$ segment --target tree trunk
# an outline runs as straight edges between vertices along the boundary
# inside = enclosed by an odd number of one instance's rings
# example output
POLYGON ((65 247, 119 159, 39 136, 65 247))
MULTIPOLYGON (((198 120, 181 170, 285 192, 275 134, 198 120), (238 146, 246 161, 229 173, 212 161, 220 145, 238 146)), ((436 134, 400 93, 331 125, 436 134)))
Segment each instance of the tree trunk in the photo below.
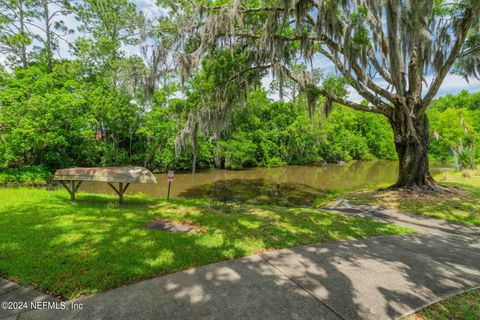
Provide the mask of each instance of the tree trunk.
POLYGON ((195 174, 196 172, 196 167, 197 157, 199 149, 198 140, 198 123, 195 123, 192 134, 192 151, 193 155, 192 164, 192 173, 195 174))
POLYGON ((397 183, 390 188, 397 189, 401 188, 408 189, 436 189, 436 184, 429 172, 428 152, 429 140, 429 121, 424 111, 414 115, 409 111, 415 109, 402 106, 395 108, 394 115, 389 119, 394 132, 394 140, 399 160, 399 173, 397 183))
MULTIPOLYGON (((26 35, 25 28, 25 18, 24 7, 24 3, 23 1, 19 1, 18 6, 19 10, 20 30, 22 37, 26 35)), ((28 66, 27 55, 26 50, 26 46, 23 38, 21 39, 20 50, 20 56, 23 70, 24 68, 25 70, 28 66)))
POLYGON ((50 72, 52 71, 53 49, 52 47, 51 30, 50 31, 51 24, 49 8, 49 1, 45 0, 44 0, 43 5, 45 25, 46 40, 45 45, 47 64, 48 71, 50 72))

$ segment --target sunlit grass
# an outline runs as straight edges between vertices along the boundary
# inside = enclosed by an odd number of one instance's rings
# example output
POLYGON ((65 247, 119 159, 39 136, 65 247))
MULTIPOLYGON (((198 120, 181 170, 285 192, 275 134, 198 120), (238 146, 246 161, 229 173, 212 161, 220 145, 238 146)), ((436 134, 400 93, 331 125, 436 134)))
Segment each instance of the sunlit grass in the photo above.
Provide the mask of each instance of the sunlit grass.
POLYGON ((23 188, 0 189, 0 275, 24 285, 31 285, 45 292, 65 298, 74 298, 160 275, 192 267, 248 255, 272 249, 332 240, 407 233, 413 231, 404 228, 313 209, 303 209, 267 206, 245 206, 242 210, 222 207, 211 209, 207 201, 199 200, 154 200, 139 196, 128 197, 125 205, 118 207, 115 197, 96 195, 79 194, 76 203, 71 203, 66 192, 23 188), (148 222, 159 218, 168 219, 195 225, 199 233, 169 233, 145 228, 148 222))
POLYGON ((409 317, 405 318, 405 320, 449 320, 453 319, 460 320, 478 320, 480 315, 480 290, 473 290, 462 294, 457 295, 424 309, 417 313, 409 317))

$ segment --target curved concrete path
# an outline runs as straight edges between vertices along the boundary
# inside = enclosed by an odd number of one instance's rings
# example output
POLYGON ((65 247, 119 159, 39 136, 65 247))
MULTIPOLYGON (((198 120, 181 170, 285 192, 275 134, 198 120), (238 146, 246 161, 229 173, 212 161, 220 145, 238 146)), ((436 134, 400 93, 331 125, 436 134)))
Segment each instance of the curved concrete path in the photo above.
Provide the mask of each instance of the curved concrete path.
POLYGON ((346 214, 365 217, 412 227, 418 230, 417 235, 378 237, 345 241, 337 241, 276 251, 191 269, 71 301, 67 304, 80 303, 84 309, 63 311, 47 310, 24 312, 11 319, 263 319, 333 319, 393 319, 398 318, 455 293, 480 286, 480 229, 438 220, 397 213, 373 207, 355 207, 345 206, 324 209, 336 210, 346 214))

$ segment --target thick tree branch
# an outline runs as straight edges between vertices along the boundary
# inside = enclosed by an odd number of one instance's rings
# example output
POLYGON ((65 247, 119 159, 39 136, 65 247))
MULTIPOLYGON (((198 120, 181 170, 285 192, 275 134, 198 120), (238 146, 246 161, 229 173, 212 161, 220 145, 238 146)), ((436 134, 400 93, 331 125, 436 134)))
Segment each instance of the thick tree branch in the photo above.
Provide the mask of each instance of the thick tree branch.
POLYGON ((392 76, 393 84, 397 91, 400 96, 403 96, 405 92, 405 81, 404 77, 405 69, 404 71, 403 61, 404 61, 399 42, 399 38, 398 25, 399 18, 398 13, 399 5, 397 0, 387 1, 387 6, 386 10, 387 14, 388 42, 388 56, 391 68, 390 73, 392 76))
MULTIPOLYGON (((334 96, 324 89, 320 88, 317 88, 321 95, 334 102, 338 103, 356 110, 361 111, 372 113, 381 114, 387 117, 391 117, 392 110, 381 105, 374 106, 370 105, 367 106, 353 102, 343 98, 334 96)), ((297 83, 301 83, 300 79, 294 76, 288 68, 282 65, 281 64, 281 68, 288 77, 297 83)))
MULTIPOLYGON (((367 88, 373 91, 378 95, 379 95, 393 103, 397 102, 400 98, 395 94, 390 92, 382 88, 376 84, 366 75, 361 67, 356 63, 351 63, 351 67, 357 77, 356 83, 361 82, 364 78, 367 88)), ((306 39, 309 41, 318 41, 326 44, 332 52, 335 51, 340 54, 343 54, 343 49, 334 41, 324 34, 319 36, 310 36, 306 39)), ((330 54, 321 50, 321 53, 334 63, 343 75, 348 78, 349 76, 349 72, 346 67, 342 64, 337 55, 330 54)), ((351 85, 366 99, 373 103, 380 103, 380 99, 363 88, 363 85, 358 84, 356 85, 351 85)), ((276 35, 272 35, 272 37, 286 41, 304 41, 306 38, 300 35, 294 36, 276 35)), ((261 37, 257 35, 249 33, 239 33, 234 36, 260 39, 261 37)))
POLYGON ((384 108, 380 108, 370 105, 365 106, 342 98, 334 97, 329 97, 331 100, 335 102, 359 111, 381 114, 387 117, 388 119, 391 115, 391 111, 389 110, 385 110, 384 108))
MULTIPOLYGON (((349 84, 364 98, 371 103, 378 106, 382 106, 388 109, 388 105, 377 96, 376 96, 367 90, 359 79, 355 80, 349 84)), ((334 64, 340 72, 345 78, 350 79, 351 77, 349 72, 347 69, 337 56, 331 54, 325 51, 322 51, 322 54, 334 63, 334 64)), ((366 79, 367 87, 376 92, 380 92, 380 95, 384 95, 391 96, 391 101, 392 103, 396 101, 396 98, 394 94, 390 93, 385 90, 380 88, 376 85, 368 78, 366 79)), ((357 77, 362 77, 363 73, 359 69, 358 65, 356 66, 351 66, 357 75, 357 77)))
POLYGON ((368 56, 368 58, 371 64, 384 80, 390 84, 394 85, 393 84, 391 77, 386 69, 381 66, 379 62, 375 56, 374 52, 371 50, 369 50, 367 54, 368 56))
POLYGON ((417 48, 412 55, 408 68, 408 76, 409 84, 408 95, 413 101, 415 105, 420 101, 416 101, 421 98, 422 86, 422 67, 417 54, 417 48))

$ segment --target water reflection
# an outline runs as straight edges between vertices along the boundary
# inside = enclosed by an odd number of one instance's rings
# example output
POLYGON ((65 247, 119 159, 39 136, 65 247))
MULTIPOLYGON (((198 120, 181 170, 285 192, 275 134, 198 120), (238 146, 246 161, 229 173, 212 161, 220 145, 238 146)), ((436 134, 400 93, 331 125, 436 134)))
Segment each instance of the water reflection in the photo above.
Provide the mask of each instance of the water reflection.
MULTIPOLYGON (((289 200, 293 205, 301 197, 308 199, 313 198, 315 194, 319 194, 336 189, 351 189, 371 185, 386 183, 394 183, 397 177, 398 163, 394 161, 370 161, 366 162, 352 162, 341 165, 335 164, 324 164, 316 166, 290 166, 274 168, 255 168, 238 171, 215 169, 201 171, 193 175, 189 173, 177 173, 172 186, 171 197, 192 197, 207 196, 212 193, 212 188, 224 188, 225 196, 248 201, 256 201, 261 204, 264 199, 282 204, 289 200)), ((167 191, 167 180, 166 173, 156 175, 158 185, 134 185, 130 186, 128 193, 142 193, 151 197, 166 197, 167 191)), ((108 193, 114 193, 105 183, 85 182, 81 187, 81 191, 108 193)), ((443 169, 437 164, 432 164, 432 174, 443 169)))

